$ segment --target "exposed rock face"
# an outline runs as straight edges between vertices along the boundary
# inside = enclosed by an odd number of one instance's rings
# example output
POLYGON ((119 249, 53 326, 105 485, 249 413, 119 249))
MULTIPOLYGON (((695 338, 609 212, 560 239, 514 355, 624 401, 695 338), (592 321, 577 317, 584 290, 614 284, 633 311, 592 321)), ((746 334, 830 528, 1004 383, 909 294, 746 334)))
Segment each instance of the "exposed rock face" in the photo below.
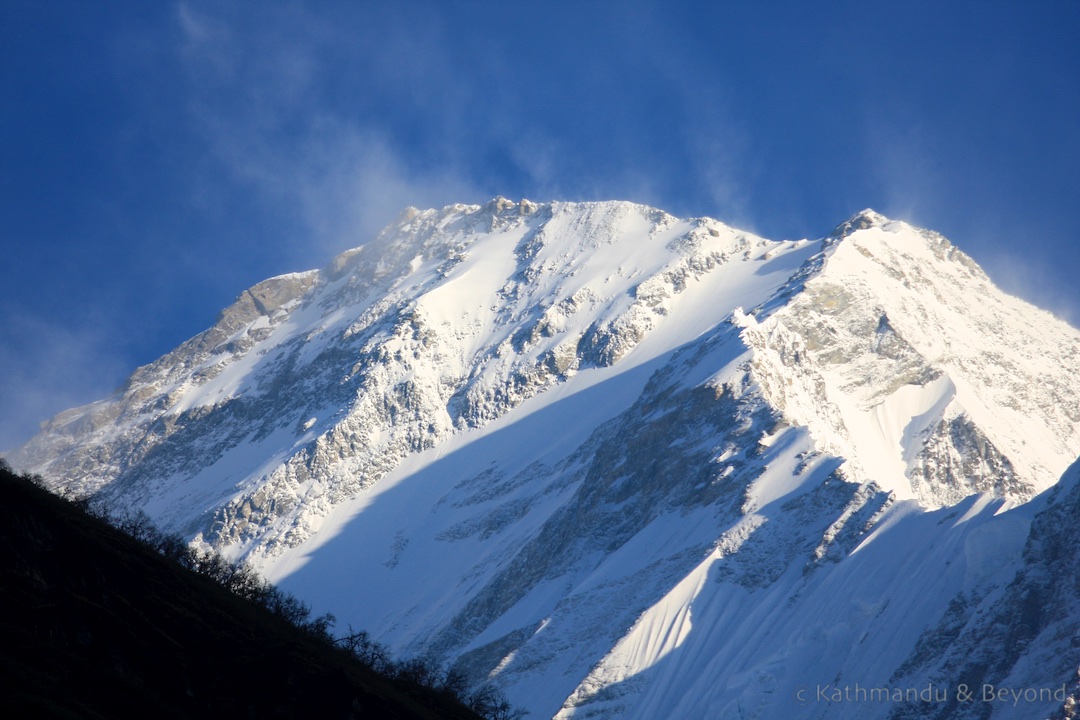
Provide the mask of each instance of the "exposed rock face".
POLYGON ((990 678, 986 682, 1049 682, 1068 662, 1040 677, 1035 662, 1047 653, 1073 653, 1065 628, 1080 615, 1071 605, 1023 623, 1015 613, 992 622, 1026 631, 993 630, 988 607, 1005 597, 1017 613, 1061 598, 1041 578, 1079 559, 1066 534, 1048 529, 1069 515, 1067 498, 1043 495, 1080 452, 1080 332, 995 289, 975 263, 940 236, 864 210, 819 241, 772 242, 707 219, 681 219, 632 203, 514 203, 499 197, 485 205, 407 211, 370 243, 340 254, 325 269, 272 278, 244 292, 211 328, 135 374, 113 397, 57 416, 9 460, 72 495, 96 495, 119 509, 143 509, 160 522, 249 560, 303 598, 408 653, 429 654, 477 679, 489 676, 537 715, 568 717, 936 717, 939 707, 792 702, 798 689, 990 678), (1000 640, 1013 649, 987 665, 971 660, 1000 640))
POLYGON ((803 281, 780 308, 767 306, 744 320, 748 342, 755 348, 754 368, 768 398, 796 423, 808 425, 825 444, 821 448, 847 458, 844 474, 859 483, 873 480, 905 497, 916 497, 926 508, 952 504, 975 492, 1025 501, 1053 483, 1072 457, 1077 407, 1069 398, 1076 390, 1063 372, 1078 362, 1071 334, 1049 329, 1054 321, 1037 311, 1028 311, 994 289, 977 265, 937 234, 913 229, 867 212, 844 224, 828 239, 820 271, 803 281), (1027 443, 1035 440, 1014 428, 1024 415, 1023 424, 1037 426, 1049 446, 1033 452, 1027 443), (888 426, 897 410, 904 426, 888 426))
POLYGON ((993 697, 992 702, 962 702, 955 696, 935 707, 923 701, 896 708, 890 718, 934 717, 973 718, 997 717, 1049 717, 1050 713, 1032 714, 1033 707, 1055 705, 1059 710, 1055 717, 1071 717, 1062 711, 1071 706, 1075 712, 1080 680, 1080 574, 1076 571, 1080 550, 1080 537, 1074 528, 1080 512, 1080 461, 1067 471, 1060 483, 1042 498, 1047 507, 1035 516, 1023 548, 1022 563, 1009 584, 989 591, 960 593, 953 600, 937 625, 926 631, 892 680, 904 683, 923 682, 943 684, 964 682, 978 698, 993 697))

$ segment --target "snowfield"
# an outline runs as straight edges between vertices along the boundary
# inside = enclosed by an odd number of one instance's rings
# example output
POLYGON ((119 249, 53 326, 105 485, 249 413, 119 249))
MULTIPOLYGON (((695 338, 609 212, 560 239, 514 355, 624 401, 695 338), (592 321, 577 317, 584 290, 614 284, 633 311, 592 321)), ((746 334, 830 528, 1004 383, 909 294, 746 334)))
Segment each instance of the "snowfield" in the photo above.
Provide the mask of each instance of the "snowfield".
POLYGON ((164 526, 252 563, 269 578, 346 625, 366 629, 400 656, 426 655, 479 681, 490 679, 536 718, 1043 718, 1062 708, 1080 663, 1080 543, 1073 528, 1079 505, 1080 331, 996 289, 974 262, 939 235, 864 210, 819 240, 770 241, 705 218, 679 219, 652 208, 622 202, 541 204, 497 198, 486 205, 407 210, 372 242, 341 254, 325 269, 273 277, 244 292, 210 329, 134 374, 115 396, 62 414, 7 460, 20 469, 40 473, 65 494, 98 496, 117 509, 143 509, 164 526))

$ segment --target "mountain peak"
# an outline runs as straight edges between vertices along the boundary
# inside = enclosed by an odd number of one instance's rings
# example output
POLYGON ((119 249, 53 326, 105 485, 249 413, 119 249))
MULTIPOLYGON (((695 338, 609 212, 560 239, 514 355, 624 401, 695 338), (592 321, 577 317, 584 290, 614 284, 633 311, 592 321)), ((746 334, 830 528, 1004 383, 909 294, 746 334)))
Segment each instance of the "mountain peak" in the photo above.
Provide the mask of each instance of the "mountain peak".
POLYGON ((500 195, 498 195, 483 206, 484 211, 489 212, 493 214, 497 214, 515 207, 516 203, 509 199, 500 195))
POLYGON ((842 239, 859 230, 875 227, 885 227, 894 222, 885 216, 871 209, 867 208, 855 214, 839 225, 830 233, 829 238, 834 239, 842 239))
POLYGON ((616 701, 622 691, 651 697, 673 717, 699 717, 791 697, 794 683, 811 681, 776 668, 822 667, 880 688, 959 589, 1001 572, 992 554, 1018 559, 1026 524, 1007 512, 1053 484, 1080 451, 1079 380, 1080 332, 997 290, 977 267, 939 236, 864 209, 821 240, 773 242, 707 219, 682 219, 627 201, 535 204, 498 197, 483 204, 406 211, 375 239, 336 258, 329 269, 257 285, 214 327, 133 376, 121 394, 65 415, 10 458, 77 496, 93 493, 119 511, 143 510, 165 526, 244 558, 315 605, 371 630, 400 653, 433 656, 475 679, 491 678, 539 716, 570 717, 581 704, 594 717, 632 717, 616 701), (836 643, 828 657, 812 656, 811 643, 782 641, 815 627, 896 637, 885 653, 860 641, 836 643), (765 614, 788 622, 776 632, 753 633, 765 614), (1006 526, 1004 541, 980 545, 991 527, 1006 526), (853 604, 836 601, 835 587, 853 588, 853 604))

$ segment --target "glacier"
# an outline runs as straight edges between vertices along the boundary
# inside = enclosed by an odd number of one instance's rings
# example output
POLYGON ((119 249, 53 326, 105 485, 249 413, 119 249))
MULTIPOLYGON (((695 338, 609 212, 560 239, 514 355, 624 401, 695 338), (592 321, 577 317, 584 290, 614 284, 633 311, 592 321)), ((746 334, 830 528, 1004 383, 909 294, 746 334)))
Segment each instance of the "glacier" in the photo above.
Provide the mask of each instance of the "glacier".
POLYGON ((117 510, 143 510, 163 526, 253 565, 268 578, 342 622, 367 629, 399 655, 421 655, 497 686, 536 718, 893 718, 1050 716, 1075 689, 1080 652, 1080 546, 1073 528, 1080 501, 1080 331, 1000 291, 970 258, 941 236, 865 209, 819 240, 771 241, 708 218, 683 219, 632 202, 538 203, 497 198, 486 204, 405 211, 373 241, 338 255, 326 268, 271 278, 243 292, 211 328, 134 373, 113 396, 47 420, 38 436, 6 457, 15 467, 40 474, 63 495, 96 498, 117 510))

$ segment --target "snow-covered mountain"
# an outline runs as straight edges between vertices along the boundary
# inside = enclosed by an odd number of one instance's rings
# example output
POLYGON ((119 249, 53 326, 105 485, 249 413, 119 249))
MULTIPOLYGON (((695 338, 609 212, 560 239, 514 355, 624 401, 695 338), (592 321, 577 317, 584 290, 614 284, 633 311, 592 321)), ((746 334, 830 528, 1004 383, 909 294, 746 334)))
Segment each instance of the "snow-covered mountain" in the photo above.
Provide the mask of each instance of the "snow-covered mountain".
POLYGON ((286 589, 389 644, 399 655, 425 654, 477 678, 490 677, 535 717, 650 718, 1042 717, 1060 707, 1080 661, 1080 550, 1072 526, 1080 510, 1080 449, 1080 331, 996 289, 974 262, 938 235, 864 210, 823 239, 775 243, 706 218, 686 220, 630 203, 513 203, 499 197, 486 205, 406 211, 372 242, 340 255, 325 269, 271 278, 245 291, 211 328, 133 375, 113 397, 58 415, 8 461, 44 476, 64 493, 98 496, 116 508, 143 509, 164 526, 248 560, 286 589), (987 684, 1007 694, 983 698, 987 684))

